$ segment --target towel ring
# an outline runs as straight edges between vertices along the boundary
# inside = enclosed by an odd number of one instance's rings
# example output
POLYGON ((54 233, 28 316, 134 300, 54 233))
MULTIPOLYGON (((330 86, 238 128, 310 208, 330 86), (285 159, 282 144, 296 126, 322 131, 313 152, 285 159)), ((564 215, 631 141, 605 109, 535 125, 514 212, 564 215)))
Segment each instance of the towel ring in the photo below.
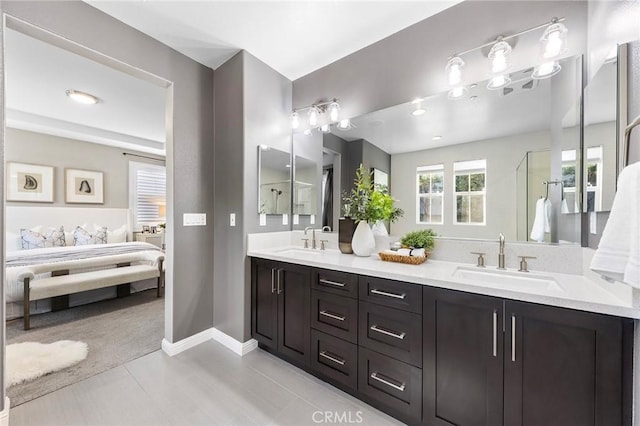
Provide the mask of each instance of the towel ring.
POLYGON ((625 132, 625 138, 623 148, 623 166, 626 167, 629 163, 630 144, 631 140, 631 136, 632 130, 640 124, 640 116, 638 116, 626 127, 625 132))
POLYGON ((555 185, 560 184, 561 186, 561 200, 564 200, 564 185, 563 181, 559 180, 554 180, 552 181, 544 181, 543 184, 545 185, 546 189, 546 194, 545 199, 548 199, 549 191, 549 184, 553 184, 555 185))

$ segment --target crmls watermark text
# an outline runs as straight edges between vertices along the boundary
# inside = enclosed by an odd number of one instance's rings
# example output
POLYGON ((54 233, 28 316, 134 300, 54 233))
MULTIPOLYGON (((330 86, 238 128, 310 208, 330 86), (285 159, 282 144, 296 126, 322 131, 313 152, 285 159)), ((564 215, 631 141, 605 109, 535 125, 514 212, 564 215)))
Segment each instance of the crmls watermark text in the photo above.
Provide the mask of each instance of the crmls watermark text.
POLYGON ((312 419, 314 423, 326 423, 330 424, 335 423, 341 423, 358 424, 363 423, 362 411, 358 411, 354 412, 350 411, 344 411, 340 412, 336 411, 315 411, 312 415, 312 419))

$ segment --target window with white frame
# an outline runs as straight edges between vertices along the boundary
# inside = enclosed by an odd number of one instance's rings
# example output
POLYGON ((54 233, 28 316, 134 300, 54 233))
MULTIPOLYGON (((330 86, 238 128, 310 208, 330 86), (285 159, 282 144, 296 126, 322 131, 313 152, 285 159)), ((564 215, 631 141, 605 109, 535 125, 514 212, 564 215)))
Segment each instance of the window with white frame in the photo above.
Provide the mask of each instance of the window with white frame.
POLYGON ((443 224, 443 201, 444 179, 444 167, 442 163, 441 165, 421 166, 417 168, 417 192, 416 215, 416 223, 421 224, 443 224))
POLYGON ((485 225, 486 209, 486 159, 480 160, 454 162, 454 224, 481 225, 485 225))
POLYGON ((601 146, 587 148, 586 177, 586 181, 587 211, 602 211, 602 193, 601 189, 602 175, 603 147, 601 146))
POLYGON ((577 159, 577 150, 562 150, 562 161, 561 165, 562 181, 563 185, 562 190, 564 191, 562 195, 566 201, 568 210, 572 213, 577 211, 576 205, 578 204, 576 198, 576 183, 577 177, 576 173, 577 159))
POLYGON ((133 219, 132 223, 134 231, 140 231, 143 226, 155 226, 166 221, 166 167, 158 165, 131 161, 129 165, 130 197, 130 208, 132 212, 133 219))

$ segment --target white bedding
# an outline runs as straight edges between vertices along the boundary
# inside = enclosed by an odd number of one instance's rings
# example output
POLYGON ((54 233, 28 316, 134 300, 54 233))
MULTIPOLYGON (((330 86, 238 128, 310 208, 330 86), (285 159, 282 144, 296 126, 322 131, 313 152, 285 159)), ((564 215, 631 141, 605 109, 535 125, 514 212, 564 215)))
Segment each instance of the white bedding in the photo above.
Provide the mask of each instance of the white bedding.
MULTIPOLYGON (((7 252, 6 259, 5 290, 7 303, 23 301, 23 284, 17 280, 17 275, 27 266, 46 263, 65 262, 90 258, 128 253, 160 250, 154 245, 142 242, 131 242, 127 243, 105 244, 47 248, 7 252)), ((107 269, 115 266, 106 266, 87 269, 70 269, 70 273, 86 272, 92 270, 107 269)), ((50 273, 37 275, 39 277, 48 277, 50 273)))

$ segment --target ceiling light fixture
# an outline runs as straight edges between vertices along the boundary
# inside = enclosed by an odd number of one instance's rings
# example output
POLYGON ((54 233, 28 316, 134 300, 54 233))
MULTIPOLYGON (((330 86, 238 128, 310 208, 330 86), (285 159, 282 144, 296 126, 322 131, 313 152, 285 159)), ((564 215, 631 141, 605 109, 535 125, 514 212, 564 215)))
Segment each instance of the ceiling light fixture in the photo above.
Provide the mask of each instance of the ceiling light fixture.
POLYGON ((424 109, 422 105, 423 99, 416 99, 410 103, 414 104, 414 109, 411 113, 411 115, 415 116, 419 116, 424 114, 425 112, 426 114, 426 109, 424 109))
POLYGON ((66 95, 71 99, 76 102, 83 104, 90 105, 98 103, 98 99, 96 96, 83 92, 75 90, 70 89, 65 91, 66 95))
POLYGON ((513 48, 507 41, 527 33, 545 28, 544 32, 540 40, 544 63, 535 68, 531 77, 535 79, 548 78, 558 73, 561 69, 560 63, 554 59, 567 52, 567 28, 561 23, 566 19, 554 17, 549 21, 531 28, 506 36, 500 36, 495 40, 467 50, 453 54, 449 59, 445 68, 449 85, 453 88, 448 93, 448 99, 461 99, 469 89, 462 86, 462 69, 465 63, 462 56, 472 52, 490 47, 488 55, 490 63, 490 72, 494 76, 489 80, 487 88, 494 90, 504 87, 510 83, 510 78, 506 73, 512 66, 510 59, 513 48))
POLYGON ((330 122, 336 122, 339 120, 340 108, 339 100, 334 98, 333 100, 316 103, 304 107, 293 109, 291 119, 292 128, 296 129, 300 126, 298 113, 308 110, 308 117, 307 117, 309 126, 316 127, 320 120, 321 115, 328 111, 329 113, 329 118, 330 122))
POLYGON ((509 76, 505 74, 501 74, 501 75, 494 76, 494 77, 490 79, 487 85, 487 89, 492 90, 496 90, 504 87, 510 84, 511 80, 509 76))
POLYGON ((474 95, 470 97, 469 100, 474 101, 478 99, 478 96, 474 95))
POLYGON ((442 139, 442 136, 438 135, 434 136, 432 138, 433 141, 437 141, 442 139))
POLYGON ((467 95, 468 91, 468 89, 464 86, 460 86, 452 89, 448 92, 448 98, 452 100, 454 100, 461 99, 467 95))
POLYGON ((447 64, 445 69, 448 76, 448 81, 450 86, 456 86, 461 83, 462 73, 462 69, 466 63, 462 60, 459 56, 455 55, 450 58, 447 64))

